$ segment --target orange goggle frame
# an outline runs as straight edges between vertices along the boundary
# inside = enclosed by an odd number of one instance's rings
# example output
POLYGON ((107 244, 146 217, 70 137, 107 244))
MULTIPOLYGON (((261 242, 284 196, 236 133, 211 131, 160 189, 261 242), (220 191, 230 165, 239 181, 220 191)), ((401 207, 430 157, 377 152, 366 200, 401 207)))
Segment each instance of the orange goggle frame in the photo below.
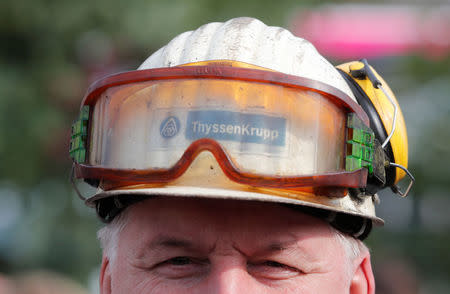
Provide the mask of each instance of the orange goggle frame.
POLYGON ((82 109, 80 117, 73 126, 70 153, 74 163, 75 177, 97 182, 103 190, 108 190, 137 185, 162 185, 167 184, 183 175, 197 155, 205 150, 212 153, 226 176, 234 182, 254 187, 260 187, 312 192, 325 191, 332 188, 341 192, 332 194, 346 195, 347 188, 361 188, 366 186, 370 168, 366 163, 373 160, 373 150, 367 156, 367 145, 373 144, 373 134, 368 126, 369 120, 367 115, 358 104, 342 91, 321 82, 301 77, 271 71, 219 65, 209 65, 205 66, 185 66, 134 71, 117 74, 99 80, 90 87, 82 103, 82 109), (292 176, 281 176, 251 173, 242 170, 234 164, 233 160, 219 142, 210 138, 201 138, 192 142, 179 159, 172 167, 165 169, 158 168, 146 169, 128 169, 107 167, 88 164, 91 138, 91 124, 93 113, 93 109, 102 93, 113 87, 152 81, 179 80, 185 79, 199 79, 232 80, 276 85, 289 88, 311 91, 319 94, 328 99, 348 114, 348 120, 359 122, 347 125, 348 132, 343 149, 347 169, 337 172, 310 175, 292 176))

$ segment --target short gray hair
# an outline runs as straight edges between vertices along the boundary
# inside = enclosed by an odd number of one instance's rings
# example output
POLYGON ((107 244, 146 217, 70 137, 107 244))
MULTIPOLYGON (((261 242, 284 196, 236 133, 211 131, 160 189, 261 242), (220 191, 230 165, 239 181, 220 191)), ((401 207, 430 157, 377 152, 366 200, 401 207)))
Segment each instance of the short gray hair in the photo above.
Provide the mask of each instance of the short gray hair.
POLYGON ((365 252, 369 251, 368 247, 360 240, 350 235, 346 234, 345 234, 334 228, 330 226, 335 232, 335 236, 337 239, 343 246, 348 258, 353 261, 354 260, 358 258, 359 256, 365 252))
POLYGON ((125 227, 127 225, 127 221, 128 209, 125 209, 110 222, 103 227, 99 229, 97 233, 97 237, 100 242, 101 247, 103 250, 103 255, 109 258, 110 262, 114 262, 116 258, 117 252, 117 248, 119 240, 119 236, 121 232, 125 227))
POLYGON ((368 248, 361 240, 354 237, 350 235, 342 233, 342 232, 336 229, 330 225, 330 228, 335 232, 334 235, 337 240, 343 247, 346 253, 348 262, 351 264, 347 267, 348 271, 347 273, 348 278, 351 278, 353 274, 352 270, 354 270, 352 266, 354 261, 361 257, 364 253, 369 252, 368 248))

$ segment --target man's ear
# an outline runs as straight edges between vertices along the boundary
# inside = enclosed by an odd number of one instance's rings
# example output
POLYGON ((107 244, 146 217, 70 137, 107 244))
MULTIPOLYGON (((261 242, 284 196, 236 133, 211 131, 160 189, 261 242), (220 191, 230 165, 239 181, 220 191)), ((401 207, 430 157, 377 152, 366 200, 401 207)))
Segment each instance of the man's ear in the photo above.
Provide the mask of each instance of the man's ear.
POLYGON ((111 294, 111 279, 110 262, 108 258, 104 255, 103 255, 100 273, 100 294, 111 294))
POLYGON ((370 254, 367 250, 361 258, 356 259, 356 265, 355 263, 356 268, 353 275, 350 286, 349 294, 375 294, 375 284, 374 277, 371 265, 370 254))

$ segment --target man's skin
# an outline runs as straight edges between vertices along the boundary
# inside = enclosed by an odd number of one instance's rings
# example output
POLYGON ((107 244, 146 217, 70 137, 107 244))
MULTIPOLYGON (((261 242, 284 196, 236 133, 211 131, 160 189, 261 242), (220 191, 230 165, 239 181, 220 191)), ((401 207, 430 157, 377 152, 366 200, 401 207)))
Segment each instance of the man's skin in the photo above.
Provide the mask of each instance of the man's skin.
POLYGON ((229 293, 309 293, 314 294, 329 293, 374 293, 374 283, 369 252, 365 252, 354 261, 349 261, 343 245, 338 241, 329 225, 322 220, 299 212, 282 205, 259 202, 168 197, 150 199, 131 206, 126 212, 127 224, 120 234, 115 260, 110 260, 104 255, 100 278, 101 294, 118 293, 229 293))

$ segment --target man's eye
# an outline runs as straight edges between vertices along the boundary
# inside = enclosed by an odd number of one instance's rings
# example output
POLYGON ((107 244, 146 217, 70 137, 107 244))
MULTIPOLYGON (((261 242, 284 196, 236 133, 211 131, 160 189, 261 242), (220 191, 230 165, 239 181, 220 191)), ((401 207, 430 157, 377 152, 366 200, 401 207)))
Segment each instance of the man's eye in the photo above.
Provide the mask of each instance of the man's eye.
POLYGON ((197 258, 185 256, 178 256, 176 257, 170 258, 154 266, 152 270, 156 273, 165 278, 172 279, 177 279, 195 277, 205 274, 209 268, 209 264, 208 260, 197 258))
POLYGON ((255 277, 260 278, 278 280, 291 278, 305 273, 297 268, 275 261, 268 260, 266 261, 257 262, 253 263, 249 263, 247 267, 249 273, 255 277))
POLYGON ((183 256, 179 256, 181 257, 175 257, 170 259, 164 262, 167 264, 178 266, 191 264, 193 261, 191 258, 183 256))
POLYGON ((275 261, 266 261, 261 264, 263 266, 270 267, 275 269, 291 271, 297 272, 301 273, 302 271, 298 269, 291 266, 286 265, 275 261))
POLYGON ((283 268, 287 266, 280 263, 273 261, 267 261, 263 263, 265 264, 264 265, 272 267, 281 268, 283 268))

